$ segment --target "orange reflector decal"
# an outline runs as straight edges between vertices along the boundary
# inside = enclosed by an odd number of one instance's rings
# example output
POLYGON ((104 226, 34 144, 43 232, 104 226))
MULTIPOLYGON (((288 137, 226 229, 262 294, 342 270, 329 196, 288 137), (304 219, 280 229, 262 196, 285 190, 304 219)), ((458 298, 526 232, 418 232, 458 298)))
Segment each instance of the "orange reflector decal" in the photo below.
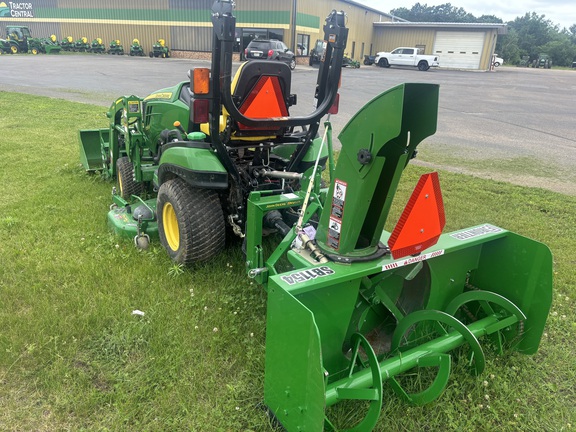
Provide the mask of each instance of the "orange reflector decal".
POLYGON ((394 259, 400 258, 411 255, 416 255, 437 243, 439 237, 445 225, 445 213, 439 181, 437 172, 422 175, 418 182, 399 220, 390 237, 388 244, 394 259))
MULTIPOLYGON (((288 116, 288 112, 278 77, 274 76, 261 76, 249 95, 240 107, 239 111, 248 118, 261 119, 267 119, 271 118, 284 117, 288 116)), ((244 129, 249 129, 247 126, 239 125, 244 129)))

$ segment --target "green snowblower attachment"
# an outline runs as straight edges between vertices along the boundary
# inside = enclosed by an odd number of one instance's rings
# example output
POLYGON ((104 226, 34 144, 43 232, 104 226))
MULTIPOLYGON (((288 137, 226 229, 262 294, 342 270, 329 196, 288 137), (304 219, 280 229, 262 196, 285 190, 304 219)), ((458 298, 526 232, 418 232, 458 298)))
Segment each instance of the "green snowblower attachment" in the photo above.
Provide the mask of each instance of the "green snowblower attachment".
POLYGON ((451 350, 468 345, 472 373, 480 374, 486 366, 482 344, 492 343, 500 353, 507 347, 529 355, 537 350, 551 303, 552 291, 552 257, 547 246, 488 223, 443 234, 445 216, 437 173, 422 176, 394 230, 386 233, 383 229, 402 172, 422 140, 436 132, 438 86, 427 84, 402 84, 378 96, 353 117, 339 136, 343 147, 326 196, 314 188, 307 198, 303 192, 274 197, 253 193, 249 202, 249 226, 260 226, 267 213, 304 204, 302 223, 291 230, 266 262, 262 257, 261 232, 247 234, 247 264, 250 276, 264 284, 268 293, 265 392, 265 404, 288 432, 337 430, 326 414, 326 408, 345 400, 364 401, 364 419, 344 430, 366 432, 376 427, 383 403, 383 385, 388 384, 402 399, 413 404, 425 404, 439 397, 448 383, 451 366, 451 350), (405 373, 428 372, 436 371, 426 386, 414 387, 405 373), (284 252, 293 270, 280 273, 279 257, 284 252))

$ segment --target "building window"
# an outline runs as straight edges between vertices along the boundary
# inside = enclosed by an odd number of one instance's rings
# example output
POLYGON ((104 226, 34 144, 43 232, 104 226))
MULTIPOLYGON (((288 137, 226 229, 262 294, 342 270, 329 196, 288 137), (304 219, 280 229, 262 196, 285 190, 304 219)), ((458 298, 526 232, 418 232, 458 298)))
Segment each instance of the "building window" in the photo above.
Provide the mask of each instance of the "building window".
POLYGON ((297 40, 296 55, 301 56, 306 56, 309 54, 310 40, 310 36, 305 34, 298 34, 297 36, 297 40))
POLYGON ((282 41, 284 40, 284 31, 280 29, 269 29, 268 32, 268 38, 271 39, 276 39, 282 41))

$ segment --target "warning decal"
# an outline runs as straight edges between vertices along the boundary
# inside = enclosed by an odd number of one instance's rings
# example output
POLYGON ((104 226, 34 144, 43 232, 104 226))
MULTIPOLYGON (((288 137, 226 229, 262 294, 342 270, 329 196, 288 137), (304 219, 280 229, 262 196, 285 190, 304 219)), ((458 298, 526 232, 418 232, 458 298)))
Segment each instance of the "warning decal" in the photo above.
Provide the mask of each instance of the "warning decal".
POLYGON ((340 243, 340 238, 344 208, 346 197, 347 187, 347 183, 337 179, 336 178, 333 193, 333 198, 331 206, 331 212, 328 231, 328 245, 332 248, 338 250, 340 243))
POLYGON ((396 268, 401 267, 423 261, 439 256, 444 255, 445 251, 443 249, 432 252, 396 261, 382 266, 382 271, 388 270, 396 268))

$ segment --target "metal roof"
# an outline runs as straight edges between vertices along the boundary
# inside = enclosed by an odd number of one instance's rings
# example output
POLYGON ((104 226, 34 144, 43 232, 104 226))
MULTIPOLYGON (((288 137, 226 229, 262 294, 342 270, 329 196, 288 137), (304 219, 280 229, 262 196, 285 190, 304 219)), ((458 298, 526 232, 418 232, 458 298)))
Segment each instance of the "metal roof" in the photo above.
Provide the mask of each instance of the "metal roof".
POLYGON ((362 8, 381 15, 385 16, 394 21, 404 22, 408 22, 406 20, 388 13, 378 10, 366 5, 356 1, 350 0, 339 0, 345 3, 347 3, 357 7, 362 8))
POLYGON ((498 34, 507 34, 507 24, 497 23, 461 23, 439 22, 410 22, 406 21, 404 22, 375 22, 372 24, 376 27, 405 28, 427 28, 450 29, 497 29, 498 34))

